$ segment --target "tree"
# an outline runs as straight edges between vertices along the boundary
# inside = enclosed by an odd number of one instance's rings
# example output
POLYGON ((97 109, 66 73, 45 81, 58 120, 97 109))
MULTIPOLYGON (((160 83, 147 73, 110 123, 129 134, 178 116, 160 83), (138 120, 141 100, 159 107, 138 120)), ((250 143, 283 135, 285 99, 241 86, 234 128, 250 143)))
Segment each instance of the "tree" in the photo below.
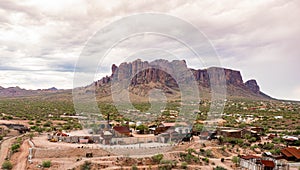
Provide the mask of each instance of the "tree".
POLYGON ((142 132, 142 134, 149 129, 148 128, 146 125, 142 124, 138 126, 137 125, 136 130, 139 130, 141 134, 142 132))

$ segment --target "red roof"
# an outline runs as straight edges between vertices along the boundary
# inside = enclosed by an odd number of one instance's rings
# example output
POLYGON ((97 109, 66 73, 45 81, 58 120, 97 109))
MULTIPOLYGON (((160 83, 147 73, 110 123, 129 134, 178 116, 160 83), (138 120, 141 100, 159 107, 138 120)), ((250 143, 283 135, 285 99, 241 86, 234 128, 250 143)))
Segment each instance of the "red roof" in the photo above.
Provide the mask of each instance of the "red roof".
POLYGON ((245 155, 247 156, 242 156, 241 158, 246 160, 253 159, 259 159, 260 157, 259 156, 251 155, 245 155))
POLYGON ((296 159, 300 159, 300 150, 295 148, 296 147, 289 147, 287 148, 286 148, 282 150, 281 149, 282 154, 283 154, 288 157, 295 157, 296 159))
POLYGON ((128 127, 124 126, 114 126, 113 129, 119 133, 123 134, 126 133, 130 133, 130 129, 128 127))
POLYGON ((281 152, 284 156, 289 157, 293 157, 293 155, 285 149, 282 149, 281 152))
POLYGON ((266 167, 270 167, 274 168, 275 167, 275 163, 273 161, 267 160, 261 160, 261 163, 266 167))

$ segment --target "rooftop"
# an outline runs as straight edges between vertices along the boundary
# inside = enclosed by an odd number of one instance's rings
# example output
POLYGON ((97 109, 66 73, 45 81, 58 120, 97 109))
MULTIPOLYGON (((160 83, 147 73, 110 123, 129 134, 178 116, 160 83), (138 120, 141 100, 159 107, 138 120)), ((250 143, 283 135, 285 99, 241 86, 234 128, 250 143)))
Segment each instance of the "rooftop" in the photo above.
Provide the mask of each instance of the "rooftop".
POLYGON ((300 150, 294 147, 288 147, 286 148, 281 150, 282 154, 283 154, 288 157, 295 157, 296 159, 300 159, 300 150))

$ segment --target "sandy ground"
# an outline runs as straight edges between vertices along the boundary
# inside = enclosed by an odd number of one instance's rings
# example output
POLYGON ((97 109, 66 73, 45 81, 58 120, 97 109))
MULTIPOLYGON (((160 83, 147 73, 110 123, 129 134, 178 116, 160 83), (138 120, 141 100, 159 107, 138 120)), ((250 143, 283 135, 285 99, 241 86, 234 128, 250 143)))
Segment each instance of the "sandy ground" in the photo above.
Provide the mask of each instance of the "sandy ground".
MULTIPOLYGON (((52 166, 48 170, 64 169, 68 169, 77 168, 85 162, 83 161, 89 161, 93 163, 97 164, 98 168, 103 169, 120 169, 121 167, 116 164, 118 158, 124 158, 124 156, 110 154, 108 149, 103 150, 101 145, 97 144, 72 144, 60 142, 50 142, 47 140, 47 136, 48 135, 44 134, 33 138, 33 142, 37 151, 35 152, 35 156, 32 164, 27 164, 27 169, 39 169, 38 167, 43 161, 48 160, 52 161, 52 166), (95 156, 92 158, 86 158, 84 153, 89 151, 102 156, 95 156)), ((178 153, 184 151, 188 148, 198 149, 202 146, 202 142, 199 141, 199 138, 195 137, 193 142, 189 143, 185 143, 182 145, 175 146, 175 148, 164 153, 165 155, 165 159, 173 160, 178 158, 173 157, 178 153)), ((189 169, 212 169, 218 165, 226 168, 229 170, 233 168, 229 167, 233 164, 230 162, 231 156, 225 162, 221 162, 220 158, 210 158, 210 164, 194 165, 190 165, 189 169)), ((209 143, 207 143, 207 148, 213 149, 219 147, 209 143)), ((146 156, 150 157, 151 155, 146 154, 145 149, 140 150, 135 152, 140 152, 146 156)), ((27 150, 27 154, 23 154, 19 156, 21 160, 28 159, 24 156, 29 154, 27 150)), ((141 166, 143 165, 137 167, 148 169, 149 165, 141 166)), ((130 169, 133 167, 129 166, 127 167, 123 166, 123 169, 130 169)), ((23 168, 24 164, 20 163, 18 167, 23 168)), ((157 165, 151 165, 154 170, 157 165)), ((144 156, 136 156, 138 159, 144 156)), ((146 137, 143 134, 142 137, 146 137)))
POLYGON ((11 146, 13 142, 17 137, 11 137, 13 138, 9 138, 2 141, 0 149, 0 165, 2 165, 6 158, 8 154, 10 146, 11 146))
POLYGON ((20 152, 19 150, 18 154, 14 154, 11 159, 12 163, 13 161, 14 167, 13 165, 13 170, 25 170, 27 166, 29 151, 30 146, 28 142, 28 138, 27 140, 25 140, 22 144, 20 148, 20 152))
MULTIPOLYGON (((32 139, 35 146, 35 152, 32 165, 27 162, 29 144, 27 140, 24 142, 19 153, 15 155, 14 159, 20 161, 15 163, 14 169, 27 169, 38 170, 43 161, 49 160, 53 163, 49 170, 56 170, 77 168, 76 170, 86 161, 94 163, 94 168, 99 169, 121 169, 120 160, 130 156, 123 156, 119 154, 115 155, 107 148, 104 150, 102 145, 96 144, 73 144, 61 142, 48 142, 46 133, 32 139), (86 152, 92 152, 94 156, 93 158, 86 158, 86 152)), ((163 153, 166 160, 179 160, 179 153, 185 151, 189 148, 194 148, 197 152, 201 148, 210 149, 215 157, 216 158, 209 158, 209 164, 207 164, 202 161, 202 165, 189 165, 189 169, 193 169, 211 170, 217 166, 221 166, 229 170, 236 169, 231 161, 232 156, 245 153, 256 154, 249 149, 243 150, 241 147, 237 153, 236 148, 231 148, 232 152, 227 152, 226 156, 221 153, 220 150, 221 146, 216 143, 218 142, 205 141, 201 141, 198 137, 194 137, 193 142, 176 145, 174 148, 163 153), (225 162, 221 162, 221 158, 225 158, 225 162), (203 147, 203 143, 205 143, 205 147, 203 147)), ((142 149, 135 152, 140 152, 141 155, 132 158, 152 157, 147 154, 145 149, 142 149)), ((138 168, 150 169, 148 164, 139 165, 138 168)), ((130 169, 133 167, 129 164, 128 166, 122 166, 123 169, 130 169)), ((8 140, 4 145, 8 147, 11 143, 8 140)), ((157 169, 157 165, 151 165, 152 169, 157 169)), ((5 152, 5 148, 1 152, 5 152)), ((200 159, 204 157, 201 155, 200 159)), ((226 147, 230 149, 230 146, 226 147)), ((182 163, 178 163, 179 166, 182 163)))

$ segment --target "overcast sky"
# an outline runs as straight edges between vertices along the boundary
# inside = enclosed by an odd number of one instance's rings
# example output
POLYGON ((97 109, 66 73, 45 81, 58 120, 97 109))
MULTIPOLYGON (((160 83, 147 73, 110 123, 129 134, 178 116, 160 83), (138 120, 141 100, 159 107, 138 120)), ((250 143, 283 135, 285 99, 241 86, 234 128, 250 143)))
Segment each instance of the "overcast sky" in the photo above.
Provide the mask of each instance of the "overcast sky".
MULTIPOLYGON (((143 12, 157 12, 169 14, 185 20, 197 27, 211 42, 219 55, 221 66, 241 71, 244 81, 251 79, 256 79, 262 91, 275 98, 300 100, 300 81, 299 77, 300 67, 300 24, 299 20, 300 12, 300 1, 273 0, 257 1, 213 1, 209 0, 195 1, 170 1, 166 2, 149 0, 145 1, 87 1, 67 0, 63 1, 41 0, 15 1, 9 0, 0 0, 0 87, 18 86, 29 89, 48 88, 54 86, 58 88, 73 88, 74 67, 86 43, 95 33, 106 25, 126 16, 143 12)), ((115 63, 119 64, 122 56, 113 55, 101 64, 106 67, 102 70, 101 75, 110 74, 109 69, 111 64, 115 63)), ((127 53, 130 46, 125 43, 115 54, 127 53)), ((186 57, 187 63, 190 67, 202 68, 202 65, 195 65, 192 58, 186 57)), ((162 38, 150 37, 152 43, 160 44, 162 38)), ((140 38, 136 37, 135 42, 140 38)))

